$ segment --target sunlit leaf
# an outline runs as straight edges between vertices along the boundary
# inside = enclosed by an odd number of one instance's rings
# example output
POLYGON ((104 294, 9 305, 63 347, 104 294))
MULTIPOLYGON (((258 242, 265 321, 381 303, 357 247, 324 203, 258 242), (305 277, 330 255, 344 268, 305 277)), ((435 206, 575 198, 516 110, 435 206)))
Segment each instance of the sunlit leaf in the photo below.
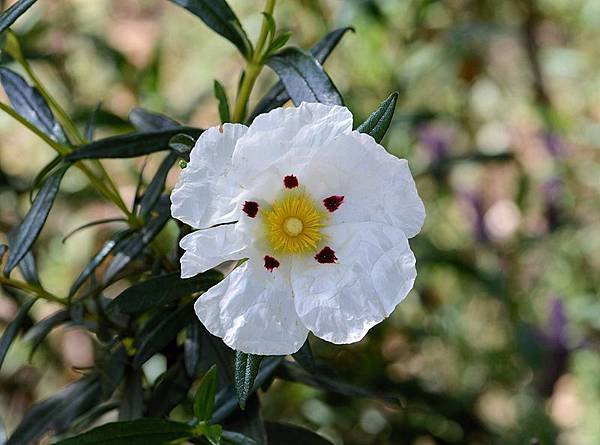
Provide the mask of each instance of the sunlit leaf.
POLYGON ((218 107, 220 119, 222 123, 230 122, 230 111, 229 104, 226 92, 223 86, 219 81, 215 80, 214 83, 214 93, 216 98, 218 102, 218 107))
POLYGON ((386 100, 382 102, 374 112, 368 117, 366 121, 357 128, 357 131, 368 134, 374 138, 378 143, 382 140, 392 120, 398 97, 398 93, 396 92, 390 95, 386 100))
POLYGON ((202 378, 194 398, 194 413, 198 421, 205 421, 211 418, 214 408, 217 380, 217 371, 216 366, 213 365, 205 374, 202 378))
POLYGON ((257 355, 244 353, 236 350, 234 368, 234 377, 235 387, 241 409, 244 409, 248 398, 252 392, 255 380, 257 374, 263 357, 257 355))

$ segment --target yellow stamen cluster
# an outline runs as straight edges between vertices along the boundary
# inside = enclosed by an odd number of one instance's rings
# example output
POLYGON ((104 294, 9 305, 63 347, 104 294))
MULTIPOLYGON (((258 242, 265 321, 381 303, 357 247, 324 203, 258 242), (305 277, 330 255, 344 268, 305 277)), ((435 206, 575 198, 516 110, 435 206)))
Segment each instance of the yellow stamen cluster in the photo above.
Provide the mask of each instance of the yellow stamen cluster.
POLYGON ((321 229, 327 216, 325 212, 321 211, 310 197, 302 191, 286 191, 283 197, 273 202, 271 208, 264 211, 263 216, 264 225, 267 239, 275 253, 297 254, 316 251, 318 245, 323 237, 321 229))

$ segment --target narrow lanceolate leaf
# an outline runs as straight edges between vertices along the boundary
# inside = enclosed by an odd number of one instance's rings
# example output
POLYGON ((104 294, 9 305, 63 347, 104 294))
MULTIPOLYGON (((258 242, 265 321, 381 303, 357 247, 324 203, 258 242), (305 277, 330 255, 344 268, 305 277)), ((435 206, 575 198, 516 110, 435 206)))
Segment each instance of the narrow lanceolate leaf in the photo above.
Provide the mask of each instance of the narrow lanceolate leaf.
POLYGON ((133 367, 139 367, 156 353, 163 349, 168 343, 176 337, 178 333, 188 325, 194 315, 193 306, 193 301, 167 314, 161 313, 150 319, 142 329, 134 346, 137 352, 132 362, 133 367))
MULTIPOLYGON (((39 285, 40 281, 39 276, 33 255, 29 250, 25 255, 19 262, 18 267, 26 281, 30 284, 39 285)), ((8 236, 8 240, 11 245, 14 245, 15 238, 18 228, 15 228, 8 236)))
POLYGON ((211 417, 214 409, 217 381, 217 371, 216 366, 213 365, 204 375, 197 390, 194 400, 194 414, 198 421, 208 421, 211 417))
MULTIPOLYGON (((257 115, 268 112, 285 104, 290 98, 282 82, 277 82, 259 102, 249 117, 248 121, 252 122, 257 115)), ((344 35, 354 28, 348 27, 337 29, 329 33, 314 46, 310 49, 310 53, 319 63, 323 64, 344 35)))
POLYGON ((73 296, 81 286, 94 272, 103 261, 116 247, 123 240, 132 233, 131 230, 126 230, 115 233, 108 241, 107 239, 103 246, 89 262, 72 285, 69 291, 69 296, 73 296))
POLYGON ((170 218, 169 198, 164 196, 157 205, 157 215, 150 219, 146 225, 132 235, 125 239, 116 246, 114 250, 114 257, 105 271, 103 279, 105 283, 109 282, 146 248, 162 229, 170 218))
POLYGON ((214 83, 214 93, 216 98, 218 102, 218 107, 220 119, 222 123, 230 122, 230 111, 228 99, 225 90, 223 86, 219 81, 215 80, 214 83))
POLYGON ((202 133, 201 129, 182 127, 181 128, 137 133, 131 133, 114 136, 98 140, 86 145, 82 146, 75 151, 69 154, 66 159, 72 161, 84 159, 117 158, 129 158, 141 156, 155 152, 169 149, 169 140, 177 134, 184 133, 196 138, 202 133))
POLYGON ((19 0, 13 5, 5 11, 0 14, 0 34, 9 27, 24 13, 38 0, 19 0))
POLYGON ((11 251, 3 273, 8 274, 20 262, 30 249, 34 242, 37 238, 48 216, 59 188, 60 183, 70 164, 65 164, 60 167, 51 175, 48 178, 36 196, 30 209, 14 235, 14 240, 11 244, 11 251))
POLYGON ((235 389, 237 394, 240 407, 244 409, 248 398, 252 393, 254 382, 258 372, 263 357, 258 355, 248 354, 238 351, 236 351, 234 367, 234 377, 235 389))
POLYGON ((193 436, 192 428, 186 424, 162 419, 146 418, 129 421, 108 423, 93 429, 77 436, 66 439, 54 444, 57 445, 120 445, 124 444, 131 445, 161 445, 169 443, 176 440, 182 440, 193 436))
POLYGON ((308 444, 313 445, 332 445, 332 443, 318 434, 305 428, 290 424, 273 422, 266 422, 266 430, 269 443, 277 444, 284 443, 287 445, 304 445, 308 444))
MULTIPOLYGON (((237 432, 229 431, 223 431, 221 435, 221 445, 259 445, 259 443, 253 439, 248 437, 243 434, 237 432)), ((285 441, 280 443, 286 443, 285 441)))
POLYGON ((206 290, 213 286, 221 280, 223 276, 220 272, 214 271, 208 271, 192 278, 184 279, 180 278, 180 272, 176 272, 151 278, 128 288, 116 297, 111 304, 117 306, 122 313, 131 314, 144 312, 149 309, 161 307, 166 304, 175 302, 184 297, 189 296, 197 292, 206 290))
POLYGON ((382 102, 376 110, 369 116, 367 120, 358 127, 357 131, 371 135, 379 143, 383 138, 390 125, 395 109, 398 97, 398 92, 393 92, 386 100, 382 102))
POLYGON ((188 375, 193 376, 197 375, 201 357, 202 350, 201 346, 203 333, 199 319, 193 319, 186 331, 186 337, 184 343, 184 361, 185 369, 188 375))
POLYGON ((144 406, 142 381, 143 373, 141 369, 130 369, 124 381, 121 402, 119 408, 118 421, 128 421, 140 418, 143 416, 143 410, 144 406))
POLYGON ((341 96, 337 89, 319 62, 311 55, 297 48, 287 48, 266 60, 267 65, 275 71, 284 85, 290 97, 296 106, 303 102, 317 102, 334 105, 342 105, 343 103, 341 96))
POLYGON ((305 342, 301 348, 296 353, 292 354, 292 356, 296 362, 300 364, 303 368, 310 372, 314 372, 316 368, 316 365, 308 337, 305 342))
POLYGON ((169 140, 169 147, 181 156, 185 156, 189 159, 189 153, 194 146, 196 142, 196 140, 188 135, 184 134, 178 134, 169 140))
POLYGON ((177 128, 182 126, 178 122, 165 115, 159 113, 151 112, 142 108, 134 108, 129 115, 129 119, 139 132, 147 132, 159 130, 164 130, 177 128))
POLYGON ((19 445, 36 443, 38 439, 49 431, 56 433, 61 433, 68 429, 74 420, 98 404, 101 394, 101 385, 96 375, 83 378, 72 384, 57 394, 41 402, 35 404, 29 409, 21 422, 8 440, 5 445, 19 445))
POLYGON ((24 78, 15 72, 5 67, 0 67, 0 81, 14 109, 27 120, 49 137, 55 141, 61 143, 66 143, 67 139, 62 128, 55 118, 46 101, 38 90, 28 85, 24 78))
POLYGON ((85 138, 89 143, 93 140, 97 122, 97 118, 99 111, 100 113, 102 103, 98 103, 96 107, 93 110, 86 124, 84 134, 85 138))
POLYGON ((239 20, 225 0, 170 0, 174 3, 184 8, 201 19, 209 27, 235 45, 246 58, 250 58, 252 51, 252 46, 239 20))
POLYGON ((31 299, 22 305, 13 321, 6 328, 0 339, 0 367, 1 367, 8 351, 8 350, 17 336, 20 329, 29 311, 37 299, 31 299))
POLYGON ((140 208, 139 213, 141 217, 146 218, 154 208, 164 190, 167 176, 172 166, 174 165, 178 158, 178 154, 175 152, 170 152, 165 158, 160 165, 152 180, 145 191, 140 203, 140 208))
POLYGON ((69 311, 63 310, 64 311, 59 311, 54 314, 49 316, 38 322, 26 332, 23 339, 31 344, 31 347, 29 355, 29 361, 31 359, 37 349, 52 330, 56 327, 64 323, 70 319, 69 311))
POLYGON ((167 416, 171 411, 187 397, 190 387, 194 381, 194 377, 189 376, 186 372, 182 362, 179 361, 160 376, 159 380, 152 392, 147 405, 146 415, 157 417, 167 416))

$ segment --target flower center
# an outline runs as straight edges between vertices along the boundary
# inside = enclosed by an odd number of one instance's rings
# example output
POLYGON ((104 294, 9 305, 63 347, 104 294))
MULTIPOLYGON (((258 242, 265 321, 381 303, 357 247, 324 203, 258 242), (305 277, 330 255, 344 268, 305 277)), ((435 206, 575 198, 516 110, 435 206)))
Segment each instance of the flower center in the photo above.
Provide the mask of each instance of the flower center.
POLYGON ((319 243, 323 238, 321 231, 327 216, 304 191, 286 190, 282 197, 273 202, 270 209, 265 209, 262 215, 266 237, 271 247, 275 253, 283 253, 294 254, 315 252, 319 243))

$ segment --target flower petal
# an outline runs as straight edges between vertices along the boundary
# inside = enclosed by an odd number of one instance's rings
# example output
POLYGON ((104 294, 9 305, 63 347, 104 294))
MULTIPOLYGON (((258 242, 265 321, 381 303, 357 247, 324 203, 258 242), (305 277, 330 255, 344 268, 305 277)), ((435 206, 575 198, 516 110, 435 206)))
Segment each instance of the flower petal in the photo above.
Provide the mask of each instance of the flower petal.
POLYGON ((221 282, 199 297, 195 304, 196 315, 212 334, 222 338, 229 347, 247 353, 263 355, 285 355, 294 353, 300 348, 306 339, 308 332, 299 319, 295 311, 289 281, 289 268, 283 264, 273 272, 266 271, 262 264, 257 264, 251 259, 236 269, 221 282))
POLYGON ((236 147, 233 156, 233 166, 239 174, 239 179, 242 185, 249 186, 252 180, 278 161, 283 162, 281 175, 293 174, 292 168, 297 168, 311 158, 313 154, 335 137, 352 131, 352 115, 347 108, 339 106, 330 106, 317 103, 302 103, 299 107, 279 108, 257 117, 249 128, 247 133, 236 147))
POLYGON ((291 270, 291 280, 296 310, 304 325, 318 336, 331 342, 340 344, 356 342, 363 338, 370 328, 385 319, 406 296, 412 287, 416 276, 415 259, 404 233, 401 229, 389 225, 377 223, 345 223, 327 228, 326 233, 329 239, 328 246, 335 252, 336 262, 331 264, 323 264, 309 258, 295 259, 291 270))
POLYGON ((235 220, 240 210, 235 199, 241 191, 230 172, 232 155, 237 141, 246 133, 247 127, 240 124, 225 124, 221 127, 215 127, 208 129, 200 136, 190 154, 190 162, 182 171, 178 182, 171 195, 171 212, 174 217, 196 228, 208 227, 216 224, 235 220))
POLYGON ((181 277, 186 278, 191 277, 210 269, 226 261, 242 259, 246 257, 247 248, 246 237, 242 230, 241 231, 237 224, 229 224, 202 230, 198 230, 183 237, 180 242, 180 247, 185 250, 181 260, 181 277))
POLYGON ((318 151, 303 171, 299 173, 308 189, 315 198, 322 200, 333 195, 344 195, 344 201, 336 211, 331 214, 333 224, 349 222, 374 221, 392 225, 401 228, 409 239, 414 236, 421 230, 425 215, 423 203, 418 195, 415 183, 406 160, 397 158, 389 153, 370 136, 353 131, 350 135, 341 135, 318 151))

